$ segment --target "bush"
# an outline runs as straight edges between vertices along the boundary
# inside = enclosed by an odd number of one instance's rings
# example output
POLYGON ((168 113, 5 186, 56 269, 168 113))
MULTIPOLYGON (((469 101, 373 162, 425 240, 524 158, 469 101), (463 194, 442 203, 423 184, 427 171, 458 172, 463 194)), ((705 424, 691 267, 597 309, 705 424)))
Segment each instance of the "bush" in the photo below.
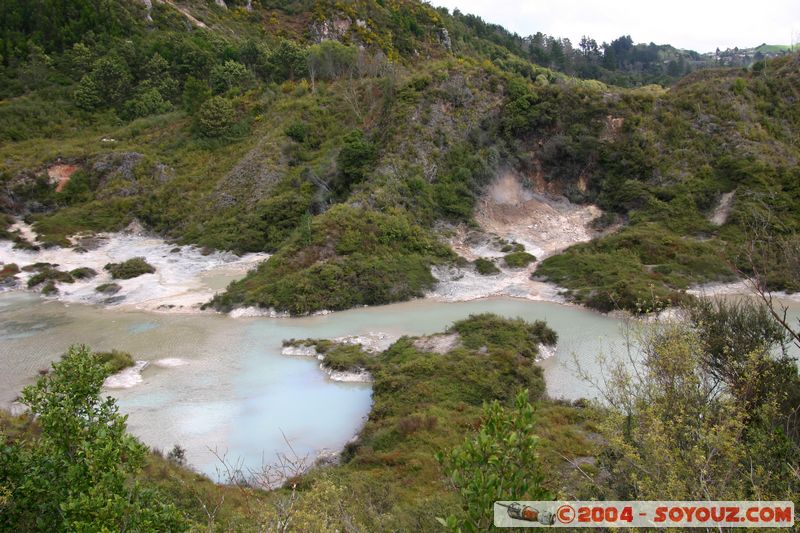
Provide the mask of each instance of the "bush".
POLYGON ((513 252, 504 256, 504 261, 507 266, 511 268, 522 268, 527 266, 531 263, 536 261, 536 257, 532 254, 525 252, 521 251, 519 252, 513 252))
POLYGON ((14 276, 20 272, 18 265, 14 263, 4 264, 0 271, 0 282, 9 278, 13 278, 14 276))
POLYGON ((123 110, 123 116, 129 120, 155 114, 165 113, 173 109, 173 107, 170 101, 164 99, 158 89, 152 88, 138 94, 135 98, 124 103, 123 110))
POLYGON ((153 273, 155 272, 155 268, 145 261, 144 257, 136 257, 120 263, 110 263, 105 265, 104 269, 111 273, 113 279, 129 279, 137 277, 141 275, 153 273))
POLYGON ((311 132, 309 124, 303 121, 296 121, 285 127, 284 133, 290 138, 299 143, 303 143, 309 136, 311 132))
POLYGON ((475 267, 479 274, 486 276, 500 273, 500 271, 492 261, 484 258, 479 258, 474 261, 475 267))
POLYGON ((147 449, 126 432, 125 417, 119 414, 115 399, 99 397, 108 369, 84 346, 72 346, 59 363, 53 363, 53 370, 22 391, 21 402, 29 407, 40 429, 40 434, 29 442, 3 444, 0 456, 3 485, 15 488, 3 502, 3 511, 0 515, 0 529, 7 531, 111 531, 132 530, 175 531, 189 529, 185 519, 172 505, 161 503, 163 496, 153 488, 143 485, 137 478, 145 464, 147 449))
POLYGON ((214 297, 213 305, 222 310, 229 310, 236 304, 254 305, 302 314, 324 309, 339 310, 359 305, 374 305, 404 300, 422 295, 437 283, 429 270, 435 262, 453 258, 450 252, 402 210, 396 209, 380 212, 339 204, 298 228, 278 252, 243 279, 231 284, 225 293, 214 297))
POLYGON ((483 421, 478 435, 469 437, 447 454, 438 453, 437 457, 449 479, 461 496, 464 516, 450 515, 447 519, 439 518, 441 524, 454 531, 490 531, 494 520, 493 509, 494 502, 498 500, 550 500, 553 496, 543 486, 544 477, 537 453, 538 438, 534 432, 535 420, 533 408, 529 401, 528 394, 525 390, 517 395, 513 410, 503 408, 497 400, 484 406, 483 421))
POLYGON ((104 107, 115 105, 123 101, 130 91, 131 85, 131 76, 127 66, 123 60, 114 56, 105 56, 95 62, 91 73, 82 78, 75 95, 75 99, 78 106, 89 111, 104 107))
POLYGON ((87 267, 80 267, 72 270, 69 274, 75 279, 89 279, 94 277, 98 274, 94 269, 87 267))
POLYGON ((134 366, 135 362, 133 358, 129 353, 115 350, 108 352, 94 352, 94 357, 105 366, 108 374, 113 374, 129 367, 134 366))
POLYGON ((513 320, 505 319, 490 313, 472 315, 467 319, 455 322, 447 331, 456 332, 461 336, 463 346, 473 350, 486 349, 496 351, 508 350, 517 355, 533 359, 538 355, 538 344, 553 346, 557 343, 558 335, 542 321, 537 321, 530 323, 518 318, 513 320))
POLYGON ((199 80, 190 75, 185 82, 182 97, 182 104, 184 109, 190 113, 196 113, 200 108, 202 104, 212 96, 211 91, 206 82, 199 80))
POLYGON ((235 122, 235 111, 231 102, 223 97, 216 96, 207 100, 200 106, 198 116, 198 125, 201 135, 208 137, 220 137, 224 136, 228 133, 235 122))
POLYGON ((112 295, 118 292, 122 288, 119 284, 113 283, 107 283, 99 285, 95 288, 95 291, 108 295, 112 295))
POLYGON ((287 80, 292 80, 304 76, 307 72, 307 53, 302 47, 293 41, 282 39, 268 54, 267 60, 273 81, 280 82, 287 80))
POLYGON ((49 266, 45 266, 38 273, 29 278, 28 283, 28 287, 30 288, 45 282, 52 282, 51 290, 55 287, 54 282, 74 283, 73 277, 69 273, 58 270, 49 266))
POLYGON ((55 284, 54 280, 48 280, 41 289, 41 293, 46 296, 57 294, 59 291, 55 284))
POLYGON ((733 279, 730 269, 720 257, 719 243, 678 236, 653 224, 641 224, 588 243, 573 246, 561 254, 549 257, 539 264, 535 274, 570 289, 569 297, 601 311, 623 309, 638 313, 653 311, 682 299, 680 291, 695 283, 707 281, 727 281, 733 279))

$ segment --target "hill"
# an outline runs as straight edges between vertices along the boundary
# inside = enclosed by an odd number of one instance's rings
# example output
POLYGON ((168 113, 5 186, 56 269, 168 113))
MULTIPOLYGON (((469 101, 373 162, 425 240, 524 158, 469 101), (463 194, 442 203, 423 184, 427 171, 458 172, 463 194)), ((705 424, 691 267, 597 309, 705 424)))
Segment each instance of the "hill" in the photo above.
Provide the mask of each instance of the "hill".
POLYGON ((756 52, 761 52, 762 54, 791 52, 793 47, 788 45, 769 45, 763 42, 762 44, 752 49, 756 52))
MULTIPOLYGON (((667 90, 657 86, 622 88, 575 78, 531 62, 529 56, 473 19, 413 1, 336 3, 332 2, 119 2, 112 0, 40 1, 40 11, 12 2, 3 23, 3 99, 0 108, 0 207, 6 215, 32 221, 43 245, 69 246, 74 233, 122 229, 133 220, 168 238, 213 249, 272 252, 272 258, 212 302, 219 310, 249 304, 297 313, 390 302, 422 295, 436 285, 431 266, 464 265, 443 239, 451 227, 473 224, 477 201, 499 174, 512 172, 531 189, 562 195, 577 204, 595 204, 605 212, 595 226, 621 229, 592 243, 577 245, 540 263, 536 274, 568 288, 572 298, 600 309, 649 307, 677 300, 690 284, 731 279, 737 269, 751 268, 740 259, 752 219, 768 208, 788 236, 797 224, 798 55, 788 55, 747 69, 699 70, 667 90), (730 201, 720 225, 711 217, 723 197, 730 201)), ((797 290, 791 274, 778 272, 770 279, 772 289, 797 290)))

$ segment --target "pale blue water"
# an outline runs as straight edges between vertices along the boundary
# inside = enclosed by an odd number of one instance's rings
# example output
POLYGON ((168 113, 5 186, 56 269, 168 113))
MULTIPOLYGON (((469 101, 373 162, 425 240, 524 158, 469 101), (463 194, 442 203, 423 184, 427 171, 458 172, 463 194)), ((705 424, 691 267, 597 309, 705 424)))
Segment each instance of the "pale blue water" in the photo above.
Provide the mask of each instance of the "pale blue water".
POLYGON ((129 329, 132 333, 144 333, 153 329, 159 327, 159 324, 151 322, 144 322, 140 323, 137 323, 130 326, 129 329))
POLYGON ((372 405, 369 385, 331 382, 313 359, 281 356, 280 351, 284 338, 323 338, 379 332, 401 335, 417 335, 437 332, 471 314, 487 312, 530 320, 543 319, 560 334, 556 355, 542 362, 550 396, 572 399, 596 396, 597 391, 574 374, 576 361, 590 374, 598 374, 597 355, 625 355, 621 321, 577 307, 506 298, 447 303, 421 300, 381 307, 363 308, 322 316, 287 319, 251 318, 236 319, 214 314, 186 315, 123 311, 45 301, 32 294, 4 293, 0 295, 0 403, 8 406, 20 390, 73 343, 85 343, 98 350, 121 349, 152 363, 142 371, 143 382, 130 388, 109 390, 128 417, 129 430, 147 444, 167 451, 176 443, 186 448, 190 464, 213 477, 220 465, 217 454, 250 470, 275 461, 275 454, 290 452, 287 440, 299 455, 315 455, 322 450, 339 450, 359 431, 372 405), (163 358, 180 358, 188 364, 163 369, 154 363, 163 358))

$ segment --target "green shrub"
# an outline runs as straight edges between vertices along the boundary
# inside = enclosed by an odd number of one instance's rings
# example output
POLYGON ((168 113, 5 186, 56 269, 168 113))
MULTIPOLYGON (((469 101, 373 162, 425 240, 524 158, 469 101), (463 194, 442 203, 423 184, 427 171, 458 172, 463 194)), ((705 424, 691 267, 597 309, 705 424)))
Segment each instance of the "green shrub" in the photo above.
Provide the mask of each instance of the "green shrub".
POLYGON ((557 333, 546 325, 542 320, 529 323, 521 319, 505 319, 490 313, 472 315, 467 319, 455 322, 447 331, 456 332, 461 336, 462 345, 473 350, 488 349, 494 351, 508 350, 515 354, 534 359, 538 354, 538 344, 554 346, 558 339, 557 333))
POLYGON ((464 517, 455 514, 439 519, 440 523, 450 531, 481 531, 490 530, 494 521, 494 502, 498 500, 520 500, 526 498, 537 500, 550 500, 554 496, 543 487, 544 478, 537 452, 539 440, 534 431, 535 423, 534 410, 527 391, 522 391, 515 398, 514 409, 504 409, 497 400, 484 406, 482 424, 478 435, 469 438, 446 454, 440 453, 437 457, 448 477, 461 495, 464 517))
POLYGON ((371 357, 362 350, 360 346, 350 345, 335 345, 333 348, 325 352, 325 358, 323 364, 327 368, 339 371, 357 371, 364 368, 368 369, 370 366, 371 357))
POLYGON ((105 56, 97 60, 94 64, 91 72, 82 78, 75 93, 75 99, 78 106, 90 111, 103 107, 115 105, 122 102, 131 90, 131 76, 128 68, 123 60, 115 56, 105 56))
POLYGON ((535 275, 545 277, 555 283, 567 287, 571 298, 602 311, 621 309, 637 312, 648 312, 684 299, 680 292, 693 284, 711 281, 728 281, 734 278, 729 267, 722 259, 719 243, 678 236, 654 224, 643 224, 587 243, 576 245, 559 255, 548 257, 537 267, 535 275))
POLYGON ((234 107, 230 101, 220 96, 215 96, 203 102, 199 109, 197 120, 200 133, 204 136, 209 137, 221 137, 226 135, 234 124, 236 119, 234 107))
POLYGON ((98 285, 95 289, 95 291, 108 295, 116 294, 122 288, 119 284, 113 283, 103 283, 105 284, 98 285))
POLYGON ((212 94, 208 84, 204 81, 199 80, 193 76, 189 76, 185 82, 182 97, 182 104, 184 109, 190 113, 197 113, 204 102, 211 98, 212 94))
POLYGON ((129 353, 116 350, 113 350, 109 352, 94 352, 93 354, 96 359, 105 366, 108 374, 113 374, 129 367, 134 366, 135 362, 133 358, 129 353))
POLYGON ((529 253, 521 251, 517 252, 513 252, 504 256, 504 261, 507 266, 511 268, 522 268, 527 266, 531 263, 536 261, 536 257, 529 253))
POLYGON ((302 144, 308 138, 311 132, 310 125, 304 121, 297 121, 293 122, 285 128, 284 133, 290 138, 302 144))
POLYGON ((504 253, 517 252, 525 252, 525 246, 519 243, 507 243, 502 246, 500 251, 504 253))
POLYGON ((154 87, 142 92, 132 99, 127 101, 123 106, 123 116, 129 120, 150 115, 165 113, 172 110, 173 107, 170 101, 164 99, 161 93, 154 87))
POLYGON ((496 266, 493 261, 483 258, 479 258, 474 261, 475 267, 479 274, 486 276, 500 273, 500 270, 496 266))
POLYGON ((57 294, 59 291, 55 284, 54 280, 49 280, 42 286, 41 293, 46 296, 57 294))
POLYGON ((111 273, 113 279, 129 279, 137 277, 141 275, 153 273, 155 272, 155 268, 145 261, 144 257, 135 257, 120 263, 110 263, 105 265, 104 269, 111 273))
POLYGON ((70 271, 70 275, 75 279, 90 279, 96 276, 97 272, 93 269, 88 267, 80 267, 70 271))
POLYGON ((212 304, 219 309, 228 310, 235 305, 253 305, 301 314, 324 309, 339 310, 359 305, 375 305, 405 300, 422 295, 437 283, 430 271, 431 264, 452 258, 451 252, 420 226, 412 221, 406 212, 396 209, 380 212, 339 204, 310 221, 307 227, 297 229, 279 251, 242 280, 232 283, 224 293, 215 297, 212 304))
POLYGON ((92 530, 120 531, 129 528, 136 530, 175 531, 188 529, 188 522, 172 505, 162 503, 164 496, 141 481, 140 476, 147 457, 147 449, 126 431, 125 417, 120 415, 114 400, 100 393, 108 370, 85 346, 72 346, 59 362, 54 363, 52 371, 38 379, 37 384, 24 388, 20 401, 29 407, 39 429, 35 439, 11 444, 4 441, 2 459, 4 484, 14 487, 13 496, 4 501, 3 511, 0 515, 0 529, 7 530, 85 531, 92 530))
POLYGON ((362 131, 358 130, 353 130, 345 135, 343 139, 344 143, 337 157, 337 165, 339 177, 334 186, 340 191, 344 191, 348 190, 350 186, 361 181, 365 178, 367 170, 371 167, 374 162, 377 155, 376 147, 367 139, 362 131))
POLYGON ((51 289, 55 288, 54 282, 74 283, 73 277, 69 273, 58 270, 49 266, 45 266, 36 274, 32 276, 28 281, 28 287, 30 288, 46 282, 50 282, 51 289))

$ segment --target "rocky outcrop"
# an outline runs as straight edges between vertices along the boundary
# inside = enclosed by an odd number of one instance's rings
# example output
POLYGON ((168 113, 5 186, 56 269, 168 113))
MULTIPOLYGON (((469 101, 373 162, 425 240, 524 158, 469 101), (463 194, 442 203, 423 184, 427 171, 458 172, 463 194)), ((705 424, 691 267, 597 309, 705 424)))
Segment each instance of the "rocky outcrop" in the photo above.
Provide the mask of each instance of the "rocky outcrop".
POLYGON ((726 223, 734 201, 735 191, 722 194, 719 203, 709 218, 711 223, 716 226, 721 226, 726 223))
POLYGON ((142 167, 145 157, 139 152, 112 152, 101 155, 91 164, 90 171, 97 188, 99 198, 105 198, 113 196, 122 197, 127 197, 139 194, 143 191, 143 187, 139 182, 139 178, 145 175, 154 178, 159 184, 164 184, 174 179, 175 175, 174 169, 162 163, 157 163, 149 167, 142 167))
POLYGON ((141 192, 136 176, 135 170, 144 158, 142 154, 135 152, 112 152, 100 156, 91 167, 91 172, 96 176, 98 192, 98 197, 103 198, 114 196, 126 197, 135 195, 141 192))
POLYGON ((446 50, 452 51, 452 44, 450 36, 448 31, 445 27, 440 28, 438 33, 439 35, 439 41, 446 50))
POLYGON ((69 182, 71 177, 76 171, 80 169, 80 166, 73 164, 58 164, 48 167, 47 174, 56 186, 56 192, 61 192, 69 182))
POLYGON ((317 43, 327 40, 342 40, 348 33, 351 27, 352 23, 349 19, 340 18, 338 19, 332 19, 316 22, 312 25, 309 31, 312 40, 317 43))
POLYGON ((152 7, 152 0, 141 0, 145 7, 146 11, 146 13, 145 20, 149 23, 153 22, 152 15, 151 17, 152 7))

